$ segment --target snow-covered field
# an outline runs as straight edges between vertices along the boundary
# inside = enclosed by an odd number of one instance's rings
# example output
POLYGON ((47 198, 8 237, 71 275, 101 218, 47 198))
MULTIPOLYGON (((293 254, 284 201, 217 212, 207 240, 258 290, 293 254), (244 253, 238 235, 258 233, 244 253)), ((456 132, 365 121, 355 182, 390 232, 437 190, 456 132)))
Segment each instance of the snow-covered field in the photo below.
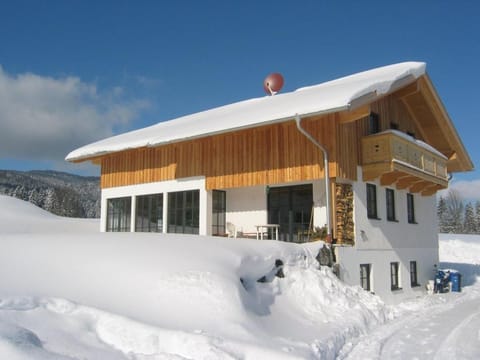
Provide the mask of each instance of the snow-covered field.
POLYGON ((177 235, 115 233, 98 233, 98 221, 68 219, 57 217, 16 199, 0 196, 0 359, 272 359, 459 358, 480 359, 480 287, 476 278, 480 275, 480 237, 441 236, 440 254, 444 267, 455 268, 463 273, 464 292, 427 296, 391 307, 359 288, 344 285, 327 269, 319 269, 313 257, 322 243, 300 245, 277 242, 177 235), (285 278, 274 277, 272 270, 276 259, 284 261, 285 278), (260 283, 255 281, 265 275, 270 281, 260 283))

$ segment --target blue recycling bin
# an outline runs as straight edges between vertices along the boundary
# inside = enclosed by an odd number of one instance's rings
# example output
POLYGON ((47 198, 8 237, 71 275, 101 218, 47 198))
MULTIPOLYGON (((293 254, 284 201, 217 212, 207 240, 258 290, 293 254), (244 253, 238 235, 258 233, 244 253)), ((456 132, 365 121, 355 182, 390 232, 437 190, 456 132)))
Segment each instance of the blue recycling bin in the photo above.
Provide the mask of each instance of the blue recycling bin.
POLYGON ((448 292, 449 288, 448 284, 450 280, 449 275, 449 273, 442 270, 438 270, 435 277, 434 290, 435 293, 443 293, 448 292))
POLYGON ((451 287, 452 292, 461 292, 461 274, 458 272, 451 272, 450 275, 450 281, 452 285, 452 289, 451 287))

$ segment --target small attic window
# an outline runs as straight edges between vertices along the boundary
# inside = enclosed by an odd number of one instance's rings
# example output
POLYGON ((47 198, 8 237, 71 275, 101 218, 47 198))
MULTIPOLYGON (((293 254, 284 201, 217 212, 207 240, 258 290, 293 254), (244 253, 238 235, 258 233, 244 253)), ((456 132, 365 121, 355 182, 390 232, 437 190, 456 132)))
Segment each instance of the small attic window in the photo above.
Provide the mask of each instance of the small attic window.
POLYGON ((379 114, 371 112, 369 116, 369 134, 375 134, 379 132, 380 130, 379 114))

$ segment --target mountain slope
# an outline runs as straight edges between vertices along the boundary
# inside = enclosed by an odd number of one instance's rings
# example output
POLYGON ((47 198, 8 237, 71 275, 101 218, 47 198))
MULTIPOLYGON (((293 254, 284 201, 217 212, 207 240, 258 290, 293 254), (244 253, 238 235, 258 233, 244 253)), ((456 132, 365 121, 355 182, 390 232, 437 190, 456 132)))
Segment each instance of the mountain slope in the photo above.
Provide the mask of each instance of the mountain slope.
POLYGON ((18 198, 32 203, 43 209, 60 216, 85 218, 96 218, 100 216, 100 198, 99 177, 86 177, 55 171, 33 171, 25 172, 9 170, 0 170, 0 193, 18 198))

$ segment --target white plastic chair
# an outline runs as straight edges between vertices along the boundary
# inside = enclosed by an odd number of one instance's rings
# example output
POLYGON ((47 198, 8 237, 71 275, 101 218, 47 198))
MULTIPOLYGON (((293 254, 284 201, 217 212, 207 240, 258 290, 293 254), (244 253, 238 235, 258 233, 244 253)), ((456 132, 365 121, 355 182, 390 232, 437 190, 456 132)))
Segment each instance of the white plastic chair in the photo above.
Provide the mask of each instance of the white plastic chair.
POLYGON ((226 225, 226 230, 229 238, 237 238, 237 232, 236 227, 233 223, 229 222, 227 222, 226 225))

